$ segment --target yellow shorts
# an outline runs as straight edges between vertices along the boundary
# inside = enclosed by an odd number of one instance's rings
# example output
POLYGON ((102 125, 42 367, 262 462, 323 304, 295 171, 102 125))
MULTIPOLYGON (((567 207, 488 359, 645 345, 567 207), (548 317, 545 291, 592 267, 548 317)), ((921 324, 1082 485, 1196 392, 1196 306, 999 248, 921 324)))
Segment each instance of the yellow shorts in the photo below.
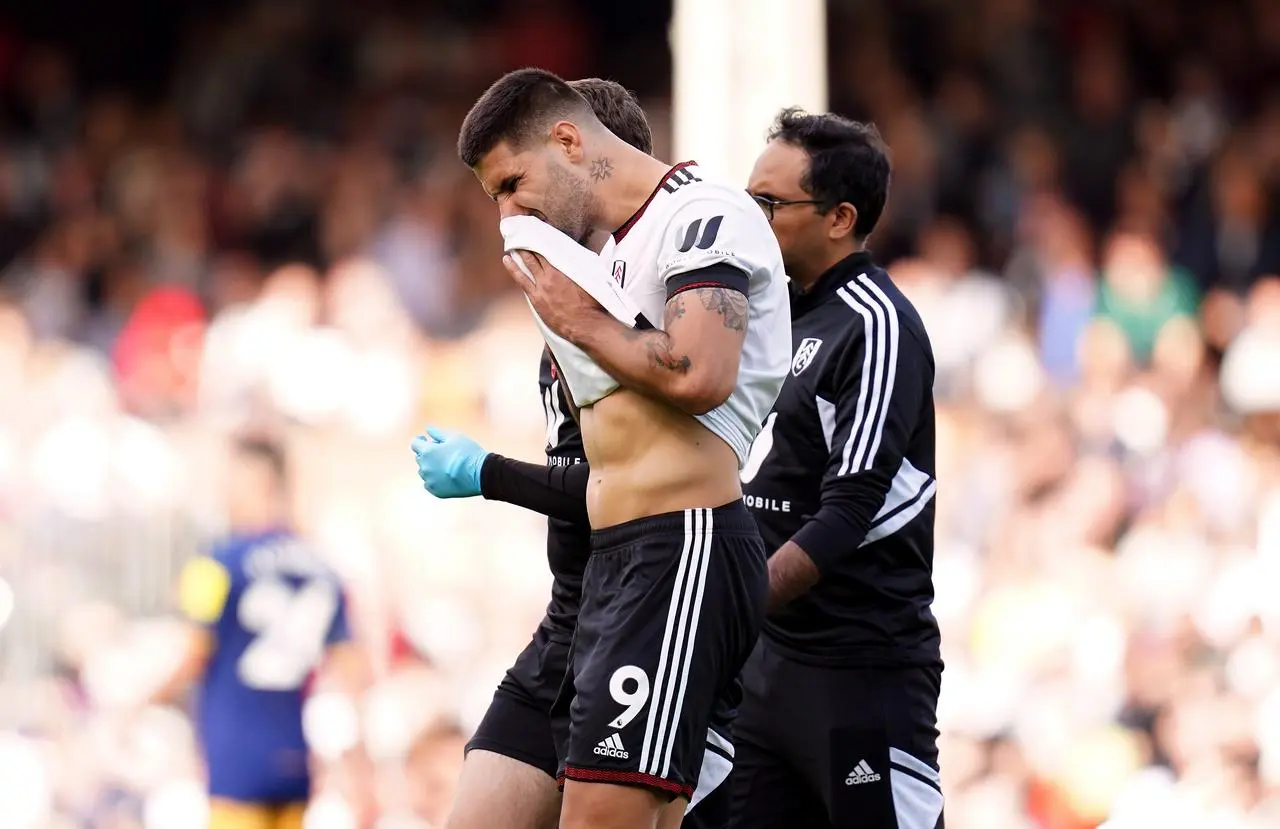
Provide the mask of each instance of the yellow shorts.
POLYGON ((210 818, 209 829, 302 829, 306 803, 297 803, 280 806, 270 806, 237 802, 223 799, 213 798, 210 802, 210 818))

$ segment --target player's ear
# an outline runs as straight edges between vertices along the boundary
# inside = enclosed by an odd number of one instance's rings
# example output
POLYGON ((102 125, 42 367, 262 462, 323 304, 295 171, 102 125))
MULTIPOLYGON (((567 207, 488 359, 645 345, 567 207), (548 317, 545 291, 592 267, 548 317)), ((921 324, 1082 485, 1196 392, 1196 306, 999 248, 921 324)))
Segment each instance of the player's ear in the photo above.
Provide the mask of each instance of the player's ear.
POLYGON ((857 217, 857 209, 847 202, 841 202, 831 209, 828 215, 830 221, 828 234, 830 239, 837 240, 853 235, 857 217))
POLYGON ((577 125, 568 120, 561 120, 552 125, 551 136, 553 145, 561 151, 570 163, 578 163, 584 158, 583 134, 577 125))

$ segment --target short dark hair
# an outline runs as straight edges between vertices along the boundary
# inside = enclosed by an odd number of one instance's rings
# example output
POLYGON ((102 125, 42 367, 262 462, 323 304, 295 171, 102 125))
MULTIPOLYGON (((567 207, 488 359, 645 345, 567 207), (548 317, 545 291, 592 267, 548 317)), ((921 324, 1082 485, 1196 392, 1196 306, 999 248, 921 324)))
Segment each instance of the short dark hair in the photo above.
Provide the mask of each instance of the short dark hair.
POLYGON ((566 118, 597 120, 587 100, 564 80, 552 73, 541 69, 527 68, 508 73, 491 85, 472 107, 463 121, 458 140, 458 155, 467 166, 475 167, 483 157, 504 140, 520 146, 554 122, 566 118))
POLYGON ((874 230, 883 212, 890 186, 891 166, 888 148, 874 124, 857 122, 831 113, 811 114, 796 106, 780 111, 768 135, 769 140, 779 140, 800 147, 809 156, 809 167, 801 182, 802 188, 827 210, 843 202, 851 204, 857 211, 854 232, 855 238, 865 238, 874 230))
POLYGON ((286 454, 282 445, 273 439, 260 435, 247 434, 236 437, 234 441, 234 452, 263 463, 270 469, 277 484, 282 486, 286 483, 288 475, 288 466, 286 454))
POLYGON ((646 116, 634 94, 616 81, 597 78, 586 78, 568 82, 569 86, 585 98, 598 120, 617 137, 644 153, 652 155, 653 145, 652 131, 646 116))

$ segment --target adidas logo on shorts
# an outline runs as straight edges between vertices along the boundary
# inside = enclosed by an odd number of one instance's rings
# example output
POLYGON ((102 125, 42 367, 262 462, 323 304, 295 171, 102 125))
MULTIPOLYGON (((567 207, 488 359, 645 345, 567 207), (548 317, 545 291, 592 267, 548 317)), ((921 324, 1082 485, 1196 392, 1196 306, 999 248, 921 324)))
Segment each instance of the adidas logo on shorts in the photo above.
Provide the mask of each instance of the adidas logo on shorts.
POLYGON ((881 780, 881 775, 874 772, 864 759, 857 764, 857 765, 849 774, 846 778, 845 783, 850 786, 871 782, 875 782, 881 780))
POLYGON ((593 750, 595 754, 610 757, 621 759, 629 759, 629 753, 624 749, 619 733, 615 733, 606 739, 599 742, 593 750))

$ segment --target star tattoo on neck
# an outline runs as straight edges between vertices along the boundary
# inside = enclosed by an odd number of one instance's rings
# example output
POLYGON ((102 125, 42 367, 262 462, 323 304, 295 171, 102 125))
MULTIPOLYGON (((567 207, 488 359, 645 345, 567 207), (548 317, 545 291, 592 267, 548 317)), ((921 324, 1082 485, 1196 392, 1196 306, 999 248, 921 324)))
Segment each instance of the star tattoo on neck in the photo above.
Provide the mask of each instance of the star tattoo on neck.
POLYGON ((590 173, 592 179, 598 182, 608 178, 612 175, 613 167, 611 160, 605 156, 592 161, 590 173))

